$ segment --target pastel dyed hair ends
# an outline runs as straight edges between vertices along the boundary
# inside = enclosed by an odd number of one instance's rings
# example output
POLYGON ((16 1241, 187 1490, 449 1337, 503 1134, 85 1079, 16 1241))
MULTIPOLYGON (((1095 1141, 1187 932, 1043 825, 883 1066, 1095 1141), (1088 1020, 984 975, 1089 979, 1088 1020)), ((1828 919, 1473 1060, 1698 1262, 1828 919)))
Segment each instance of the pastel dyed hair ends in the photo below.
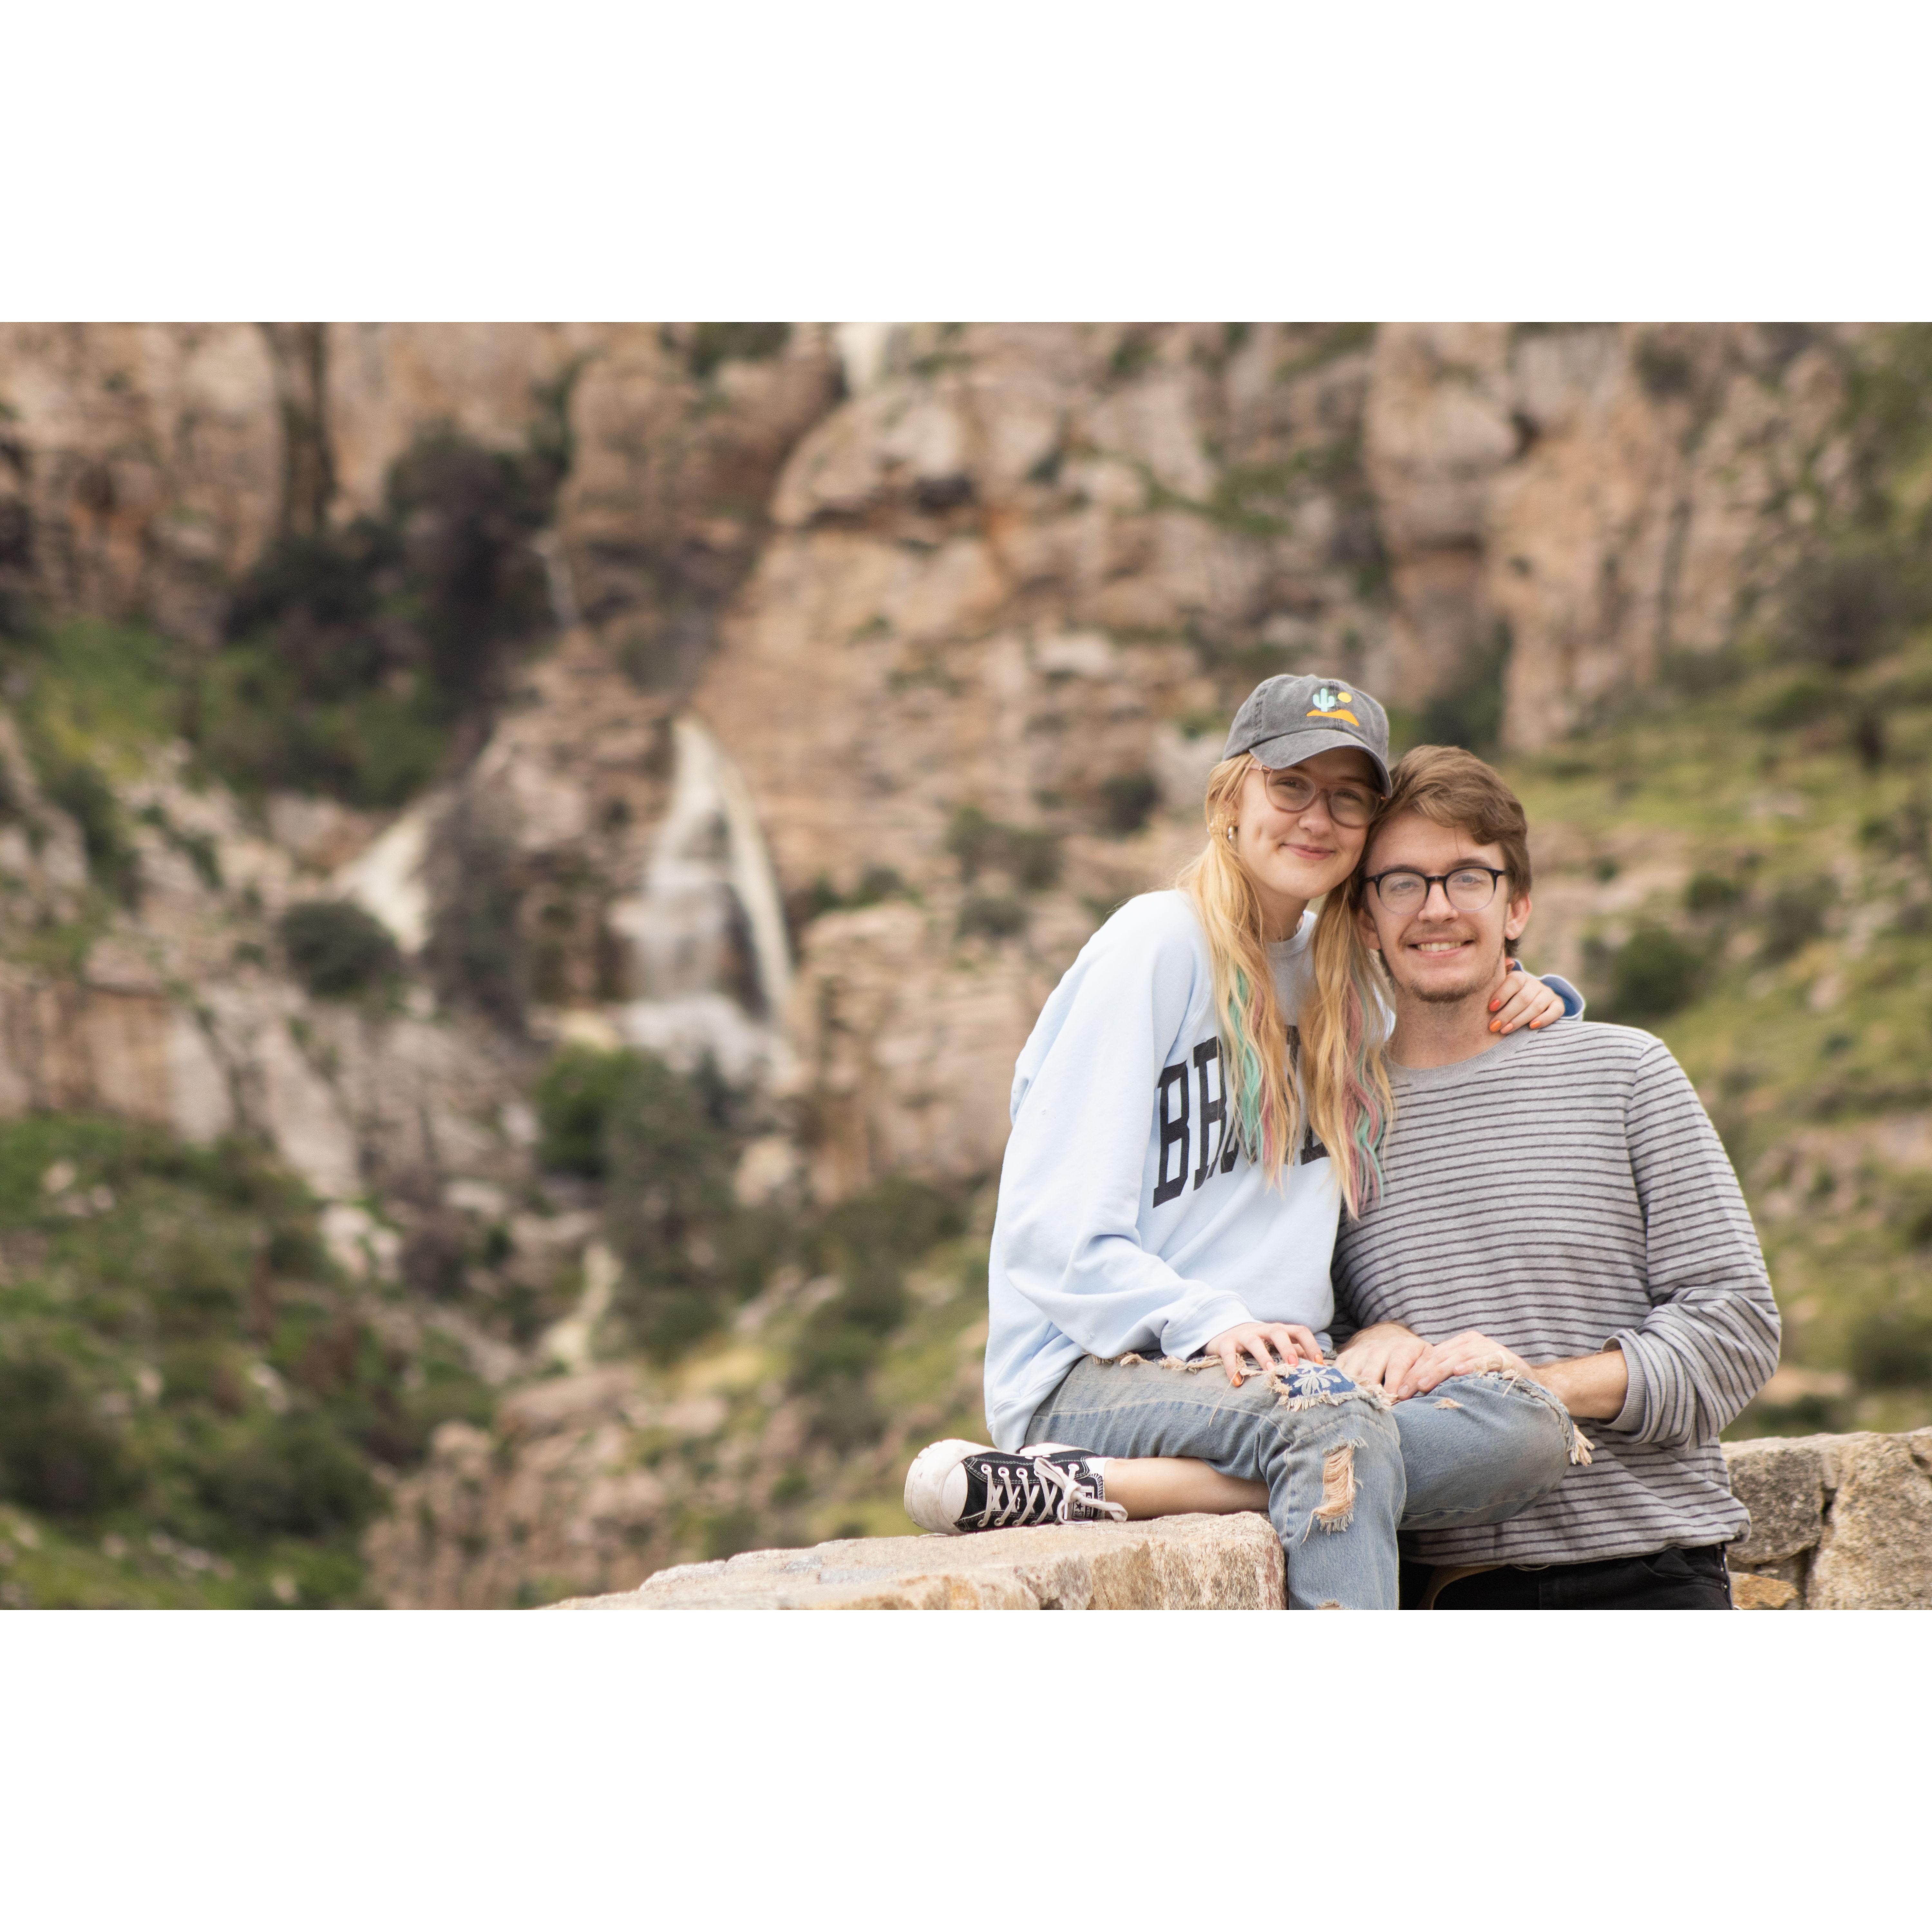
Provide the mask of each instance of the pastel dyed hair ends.
POLYGON ((1229 1119, 1244 1149, 1276 1186, 1310 1127, 1328 1151, 1345 1204, 1358 1216, 1381 1187, 1380 1156, 1394 1107, 1383 1057, 1384 1024, 1370 956, 1360 940, 1346 890, 1331 892, 1322 903, 1310 949, 1311 988, 1298 1021, 1298 1049, 1291 1040, 1268 956, 1260 903, 1244 867, 1226 838, 1252 758, 1246 753, 1220 763, 1209 775, 1205 802, 1208 842, 1176 881, 1195 906, 1209 950, 1229 1119))

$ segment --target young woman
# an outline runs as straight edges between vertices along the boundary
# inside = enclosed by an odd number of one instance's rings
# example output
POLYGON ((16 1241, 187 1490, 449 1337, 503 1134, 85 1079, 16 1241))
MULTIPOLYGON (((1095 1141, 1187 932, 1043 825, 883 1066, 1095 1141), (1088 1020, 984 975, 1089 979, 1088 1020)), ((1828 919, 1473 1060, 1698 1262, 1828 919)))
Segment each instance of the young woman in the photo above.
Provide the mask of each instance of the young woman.
MULTIPOLYGON (((1261 685, 1241 706, 1207 789, 1208 844, 1173 890, 1130 900, 1094 935, 1049 999, 1018 1060, 991 1257, 986 1390, 994 1448, 952 1441, 922 1450, 907 1478, 906 1508, 922 1527, 942 1532, 1252 1506, 1261 1491, 1287 1555, 1290 1606, 1395 1606, 1397 1524, 1408 1496, 1400 1438, 1385 1397, 1323 1364, 1336 1216, 1371 1198, 1391 1100, 1379 1051, 1385 1023, 1369 962, 1337 889, 1357 866, 1375 806, 1388 788, 1386 716, 1360 687, 1336 679, 1278 676, 1261 685)), ((1568 1446, 1552 1409, 1522 1404, 1537 1439, 1507 1458, 1522 1505, 1562 1478, 1568 1446)), ((1499 1030, 1546 1023, 1564 1009, 1560 994, 1523 973, 1496 1016, 1499 1030)))

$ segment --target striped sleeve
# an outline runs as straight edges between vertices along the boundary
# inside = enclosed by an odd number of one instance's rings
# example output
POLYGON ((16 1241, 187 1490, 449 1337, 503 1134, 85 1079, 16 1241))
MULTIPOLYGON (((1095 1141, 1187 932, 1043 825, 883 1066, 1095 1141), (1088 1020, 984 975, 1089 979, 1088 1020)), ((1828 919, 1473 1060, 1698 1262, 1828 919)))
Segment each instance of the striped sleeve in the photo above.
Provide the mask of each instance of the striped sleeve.
POLYGON ((1620 1328, 1610 1340, 1623 1351, 1630 1373, 1628 1399, 1611 1427, 1638 1444, 1673 1447, 1712 1442, 1768 1379, 1778 1360, 1780 1324, 1759 1243, 1730 1160, 1689 1080, 1664 1044, 1653 1041, 1635 1070, 1626 1110, 1627 1144, 1644 1222, 1646 1270, 1651 1311, 1639 1327, 1620 1328))

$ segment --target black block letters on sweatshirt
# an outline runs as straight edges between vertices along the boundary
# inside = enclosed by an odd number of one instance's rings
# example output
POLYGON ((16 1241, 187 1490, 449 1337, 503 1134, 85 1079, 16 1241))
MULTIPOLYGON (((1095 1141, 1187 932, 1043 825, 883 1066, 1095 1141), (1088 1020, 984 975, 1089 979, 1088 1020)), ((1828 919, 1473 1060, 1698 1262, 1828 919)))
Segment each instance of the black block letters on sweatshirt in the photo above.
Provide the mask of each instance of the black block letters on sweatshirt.
POLYGON ((1214 1174, 1232 1172, 1239 1150, 1228 1113, 1218 1037, 1196 1044, 1191 1054, 1192 1071, 1198 1090, 1198 1106, 1190 1100, 1190 1064, 1185 1061, 1162 1069, 1157 1089, 1160 1158, 1153 1202, 1156 1207, 1180 1196, 1187 1187, 1196 1132, 1198 1135, 1199 1158, 1192 1173, 1192 1186, 1198 1190, 1214 1174))

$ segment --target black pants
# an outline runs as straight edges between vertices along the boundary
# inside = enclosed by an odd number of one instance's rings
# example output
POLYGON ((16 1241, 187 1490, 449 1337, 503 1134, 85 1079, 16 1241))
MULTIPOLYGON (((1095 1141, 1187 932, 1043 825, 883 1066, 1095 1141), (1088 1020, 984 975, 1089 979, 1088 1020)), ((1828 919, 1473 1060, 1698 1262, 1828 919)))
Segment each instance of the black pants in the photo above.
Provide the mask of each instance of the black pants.
MULTIPOLYGON (((1724 1610, 1732 1607, 1724 1545, 1689 1548, 1668 1547, 1646 1555, 1532 1569, 1508 1566, 1450 1582, 1437 1593, 1433 1607, 1444 1610, 1724 1610)), ((1401 1567, 1403 1607, 1420 1607, 1432 1578, 1430 1566, 1405 1561, 1401 1567)))

